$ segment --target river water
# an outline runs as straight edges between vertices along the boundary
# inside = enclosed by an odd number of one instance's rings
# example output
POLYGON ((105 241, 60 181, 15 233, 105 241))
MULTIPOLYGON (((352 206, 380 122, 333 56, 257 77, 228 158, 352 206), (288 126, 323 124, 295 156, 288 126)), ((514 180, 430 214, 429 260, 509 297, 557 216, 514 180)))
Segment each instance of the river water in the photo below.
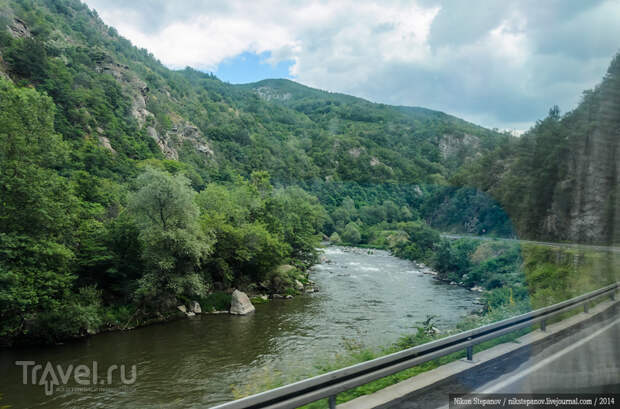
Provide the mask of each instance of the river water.
MULTIPOLYGON (((205 315, 130 331, 101 334, 87 339, 56 346, 0 351, 0 406, 48 408, 199 408, 208 407, 231 399, 240 393, 257 392, 260 387, 282 378, 291 381, 317 373, 316 367, 331 361, 340 354, 346 353, 345 344, 358 343, 366 347, 377 348, 391 344, 401 335, 415 333, 415 325, 429 314, 437 315, 438 328, 448 328, 474 309, 475 293, 439 282, 429 275, 422 273, 413 263, 393 257, 384 251, 329 246, 324 251, 327 260, 313 268, 309 278, 319 286, 320 292, 299 296, 291 300, 276 300, 256 306, 256 312, 247 316, 205 315), (31 385, 32 366, 28 366, 27 386, 22 384, 23 366, 16 366, 14 361, 33 361, 44 366, 49 362, 63 372, 82 364, 90 368, 96 362, 100 385, 93 387, 93 376, 82 378, 87 385, 81 386, 75 382, 73 375, 64 389, 60 378, 51 395, 46 395, 44 385, 31 385), (113 365, 125 365, 127 378, 131 379, 130 366, 136 365, 136 381, 130 385, 121 385, 119 371, 112 372, 112 384, 107 386, 107 370, 113 365)), ((45 371, 41 370, 36 377, 38 383, 45 371)), ((46 376, 45 381, 54 380, 53 376, 46 376)))

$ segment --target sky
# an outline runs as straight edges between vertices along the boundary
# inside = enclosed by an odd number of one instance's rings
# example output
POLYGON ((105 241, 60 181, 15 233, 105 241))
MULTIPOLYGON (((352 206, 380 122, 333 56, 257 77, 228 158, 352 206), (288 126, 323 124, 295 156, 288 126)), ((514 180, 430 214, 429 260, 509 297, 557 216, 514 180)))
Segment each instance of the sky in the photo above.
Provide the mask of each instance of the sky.
POLYGON ((371 101, 396 105, 420 106, 449 113, 486 127, 522 131, 546 116, 550 107, 557 104, 563 113, 575 108, 584 90, 593 88, 603 77, 612 58, 620 49, 620 0, 518 0, 514 1, 482 0, 385 0, 378 2, 363 0, 256 0, 251 2, 239 0, 85 0, 103 19, 139 47, 146 48, 168 67, 178 69, 188 66, 217 75, 220 79, 233 83, 253 82, 266 78, 289 78, 311 87, 354 95, 371 101))

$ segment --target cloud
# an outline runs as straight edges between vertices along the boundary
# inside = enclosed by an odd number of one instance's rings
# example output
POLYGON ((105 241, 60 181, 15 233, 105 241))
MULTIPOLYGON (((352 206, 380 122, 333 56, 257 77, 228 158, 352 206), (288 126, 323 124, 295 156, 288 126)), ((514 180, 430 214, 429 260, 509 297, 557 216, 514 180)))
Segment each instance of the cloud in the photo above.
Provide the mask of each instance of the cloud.
POLYGON ((481 0, 475 2, 427 0, 410 1, 392 0, 380 2, 345 0, 334 2, 319 0, 262 1, 258 2, 186 0, 182 2, 154 1, 87 0, 88 4, 96 9, 105 21, 136 44, 149 50, 165 64, 173 68, 188 66, 215 72, 218 65, 243 53, 269 54, 268 62, 275 65, 283 61, 293 61, 289 71, 299 82, 323 89, 347 93, 390 104, 423 106, 448 112, 490 127, 523 129, 543 116, 551 105, 558 104, 564 111, 573 108, 579 100, 582 90, 590 88, 600 80, 613 54, 618 51, 620 1, 525 0, 512 2, 481 0))

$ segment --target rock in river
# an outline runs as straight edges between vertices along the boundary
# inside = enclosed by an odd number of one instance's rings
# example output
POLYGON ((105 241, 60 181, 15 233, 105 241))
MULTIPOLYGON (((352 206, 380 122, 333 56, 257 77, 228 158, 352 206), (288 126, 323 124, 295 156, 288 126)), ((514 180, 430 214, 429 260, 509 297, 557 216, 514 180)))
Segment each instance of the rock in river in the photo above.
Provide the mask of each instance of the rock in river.
POLYGON ((249 313, 255 311, 255 308, 245 293, 238 290, 235 290, 232 294, 231 304, 230 311, 231 314, 240 315, 244 315, 249 313))

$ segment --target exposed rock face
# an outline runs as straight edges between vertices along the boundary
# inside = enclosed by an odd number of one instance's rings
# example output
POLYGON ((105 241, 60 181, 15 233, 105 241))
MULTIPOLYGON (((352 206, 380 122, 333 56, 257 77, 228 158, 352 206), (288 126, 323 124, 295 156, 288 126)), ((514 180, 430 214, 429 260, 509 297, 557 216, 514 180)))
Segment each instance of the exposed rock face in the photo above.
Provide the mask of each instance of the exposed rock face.
POLYGON ((268 101, 273 100, 277 100, 286 101, 290 99, 292 95, 287 92, 283 93, 279 91, 267 86, 263 86, 255 89, 256 94, 262 99, 268 101))
POLYGON ((441 158, 449 163, 453 166, 459 166, 480 156, 481 145, 480 140, 477 136, 466 134, 443 134, 438 139, 438 146, 441 158))
POLYGON ((98 138, 103 147, 110 151, 114 153, 116 153, 116 152, 111 145, 110 141, 107 137, 103 136, 99 136, 98 138))
MULTIPOLYGON (((96 71, 100 73, 106 73, 112 75, 123 89, 126 95, 131 99, 131 116, 136 119, 140 127, 146 127, 147 134, 154 139, 166 158, 175 160, 179 159, 178 149, 185 141, 189 141, 196 150, 208 156, 213 156, 214 153, 206 138, 196 126, 173 113, 172 115, 174 123, 171 129, 165 132, 158 132, 153 124, 155 117, 147 108, 151 92, 146 82, 141 79, 126 65, 117 63, 108 54, 103 53, 95 55, 96 71)), ((164 89, 163 92, 170 98, 168 91, 164 89)))
POLYGON ((18 38, 22 38, 31 37, 30 31, 25 22, 18 18, 14 18, 12 23, 8 26, 9 32, 13 37, 18 38))
POLYGON ((188 317, 192 317, 196 315, 197 313, 201 313, 200 306, 198 303, 194 302, 193 301, 192 305, 188 311, 187 307, 185 305, 181 305, 177 306, 177 309, 183 313, 188 317), (197 311, 196 311, 194 303, 199 305, 198 306, 197 311))
POLYGON ((296 269, 294 266, 288 264, 284 264, 277 267, 276 270, 279 274, 286 274, 296 269))
POLYGON ((169 145, 169 140, 165 137, 160 135, 154 127, 149 126, 146 129, 148 135, 155 140, 160 149, 164 155, 167 159, 171 159, 178 160, 178 152, 174 148, 169 145))
POLYGON ((456 156, 464 151, 477 150, 480 142, 478 138, 469 134, 458 135, 444 134, 439 140, 439 149, 443 158, 445 159, 456 156))
POLYGON ((237 315, 244 315, 255 311, 255 308, 245 293, 238 290, 235 290, 232 294, 230 313, 237 315))
MULTIPOLYGON (((565 222, 570 236, 579 242, 597 242, 620 243, 618 223, 620 219, 618 197, 614 203, 613 198, 619 194, 618 183, 620 176, 617 162, 620 157, 618 150, 618 138, 613 135, 606 134, 597 128, 593 133, 583 140, 571 163, 572 188, 574 192, 568 218, 565 222)), ((556 207, 563 205, 557 202, 556 207)))
POLYGON ((362 152, 363 148, 356 147, 358 148, 352 148, 348 150, 349 155, 355 158, 359 158, 362 152))
POLYGON ((573 241, 614 244, 620 243, 620 169, 618 165, 620 157, 620 58, 616 58, 609 71, 601 86, 591 94, 587 109, 581 107, 573 113, 577 122, 588 125, 571 137, 569 155, 566 159, 567 172, 566 177, 556 185, 553 206, 544 223, 545 231, 562 239, 573 241))
POLYGON ((148 135, 155 140, 166 158, 171 159, 178 160, 178 152, 177 148, 182 145, 185 141, 189 141, 194 147, 198 151, 208 156, 213 156, 214 152, 198 128, 190 123, 184 122, 175 125, 163 135, 158 133, 156 129, 152 126, 148 126, 146 129, 148 135))

